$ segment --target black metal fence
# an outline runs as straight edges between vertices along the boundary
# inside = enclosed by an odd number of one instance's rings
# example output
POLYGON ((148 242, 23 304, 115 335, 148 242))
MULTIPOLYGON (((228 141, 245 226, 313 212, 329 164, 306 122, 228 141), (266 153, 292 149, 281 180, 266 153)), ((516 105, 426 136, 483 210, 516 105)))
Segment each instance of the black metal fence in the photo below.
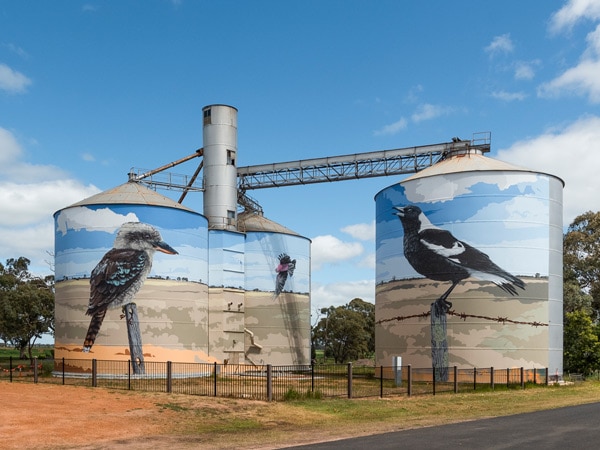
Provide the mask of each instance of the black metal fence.
POLYGON ((338 397, 350 398, 455 393, 478 389, 525 388, 526 384, 547 384, 553 380, 546 368, 538 369, 511 368, 507 369, 483 368, 461 369, 448 367, 448 380, 435 380, 434 369, 426 368, 375 366, 354 366, 350 364, 322 364, 287 366, 265 365, 232 365, 211 363, 144 362, 144 374, 136 373, 130 361, 84 359, 35 360, 33 364, 10 360, 0 363, 0 378, 12 382, 26 382, 89 386, 128 390, 165 392, 205 396, 241 398, 271 401, 311 397, 315 398, 338 397))

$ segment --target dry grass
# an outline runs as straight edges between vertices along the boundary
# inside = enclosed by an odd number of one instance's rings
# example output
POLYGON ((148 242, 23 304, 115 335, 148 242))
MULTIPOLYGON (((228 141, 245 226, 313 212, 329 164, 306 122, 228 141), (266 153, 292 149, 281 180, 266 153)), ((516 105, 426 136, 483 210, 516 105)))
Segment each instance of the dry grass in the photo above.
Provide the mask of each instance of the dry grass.
POLYGON ((492 417, 600 401, 600 382, 588 382, 562 387, 542 387, 496 392, 455 394, 358 400, 307 400, 275 403, 160 393, 145 393, 73 387, 0 382, 4 406, 0 413, 0 434, 17 438, 3 442, 3 448, 70 448, 87 449, 171 447, 175 448, 252 449, 266 449, 357 436, 492 417), (29 405, 33 394, 38 413, 33 417, 19 419, 15 405, 29 405), (32 426, 32 419, 35 423, 35 433, 21 432, 32 426))

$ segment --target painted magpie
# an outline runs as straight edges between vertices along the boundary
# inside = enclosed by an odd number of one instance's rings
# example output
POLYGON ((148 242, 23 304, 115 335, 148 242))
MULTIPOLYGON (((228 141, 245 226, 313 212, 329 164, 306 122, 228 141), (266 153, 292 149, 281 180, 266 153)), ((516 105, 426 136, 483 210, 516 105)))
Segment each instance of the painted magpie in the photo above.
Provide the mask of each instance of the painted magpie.
POLYGON ((118 232, 112 249, 107 252, 92 271, 90 281, 90 298, 86 315, 92 316, 83 347, 83 352, 89 352, 94 343, 105 316, 108 308, 114 308, 131 302, 143 284, 151 268, 154 254, 156 250, 169 254, 179 253, 163 241, 158 231, 153 227, 147 224, 138 222, 129 222, 122 225, 118 232))
POLYGON ((455 238, 449 231, 441 229, 433 225, 418 206, 410 205, 403 207, 393 207, 397 210, 395 214, 399 217, 404 229, 404 254, 411 266, 420 274, 430 279, 438 281, 448 281, 452 283, 448 290, 438 299, 438 304, 448 311, 452 305, 446 299, 459 282, 467 278, 472 277, 492 282, 511 295, 519 295, 516 288, 525 289, 525 283, 498 266, 484 253, 466 243, 455 238))

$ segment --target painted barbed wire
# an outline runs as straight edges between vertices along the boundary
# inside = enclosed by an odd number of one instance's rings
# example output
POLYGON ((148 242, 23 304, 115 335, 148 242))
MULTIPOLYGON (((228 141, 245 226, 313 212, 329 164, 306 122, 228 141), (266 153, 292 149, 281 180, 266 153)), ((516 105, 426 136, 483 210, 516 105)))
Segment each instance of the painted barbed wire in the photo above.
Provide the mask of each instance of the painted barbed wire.
MULTIPOLYGON (((447 315, 455 316, 465 321, 468 318, 475 318, 498 322, 501 323, 506 323, 524 325, 528 325, 536 327, 544 326, 548 326, 548 324, 535 321, 530 322, 513 320, 506 317, 493 317, 469 314, 463 312, 457 313, 454 309, 446 312, 447 315)), ((428 318, 431 314, 430 310, 422 313, 404 316, 397 316, 387 319, 383 319, 376 321, 376 324, 380 324, 395 321, 402 321, 414 318, 428 318)))

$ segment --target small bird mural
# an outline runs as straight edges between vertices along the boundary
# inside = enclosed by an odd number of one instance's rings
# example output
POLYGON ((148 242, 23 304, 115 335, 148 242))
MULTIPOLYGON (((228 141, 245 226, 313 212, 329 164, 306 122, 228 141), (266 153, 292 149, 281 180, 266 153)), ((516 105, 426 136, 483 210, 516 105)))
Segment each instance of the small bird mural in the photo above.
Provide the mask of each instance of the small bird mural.
POLYGON ((432 224, 417 205, 409 205, 402 207, 394 207, 404 229, 403 243, 405 256, 411 266, 420 274, 430 279, 438 281, 448 281, 452 283, 448 289, 437 301, 438 305, 445 311, 449 311, 453 304, 446 300, 454 288, 463 280, 471 277, 492 282, 509 294, 514 296, 518 294, 517 288, 525 290, 525 283, 496 265, 485 253, 456 238, 448 231, 437 227, 432 224))
POLYGON ((131 303, 135 296, 142 286, 151 269, 154 253, 160 251, 169 254, 179 253, 163 241, 158 231, 150 225, 139 222, 123 223, 118 232, 112 249, 107 252, 92 271, 90 281, 90 295, 88 308, 85 314, 92 317, 83 346, 83 352, 89 352, 95 341, 105 316, 108 308, 115 308, 131 303))
POLYGON ((276 278, 275 287, 275 291, 274 296, 276 297, 283 291, 286 281, 288 277, 292 277, 295 269, 296 263, 296 259, 292 260, 290 256, 284 253, 283 253, 278 256, 279 260, 279 263, 275 270, 277 274, 276 278))

